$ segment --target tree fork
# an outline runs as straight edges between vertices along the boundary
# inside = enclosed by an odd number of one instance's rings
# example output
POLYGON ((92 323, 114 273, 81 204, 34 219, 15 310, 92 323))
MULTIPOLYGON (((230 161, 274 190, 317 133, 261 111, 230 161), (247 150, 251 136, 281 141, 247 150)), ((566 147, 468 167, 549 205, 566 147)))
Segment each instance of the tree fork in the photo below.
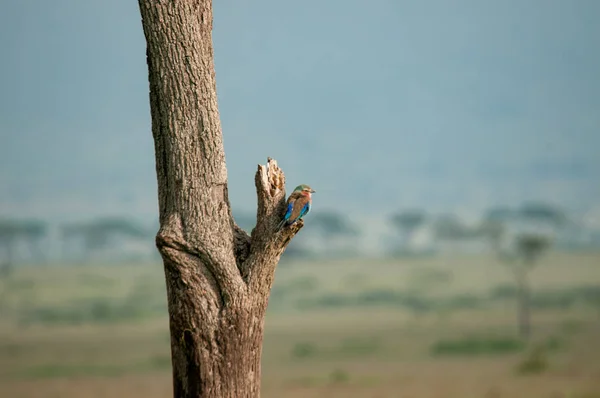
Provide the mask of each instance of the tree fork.
POLYGON ((232 216, 228 195, 225 157, 217 101, 212 40, 212 0, 138 0, 147 47, 151 112, 158 185, 160 228, 156 236, 156 244, 164 263, 170 326, 174 398, 218 397, 260 397, 260 365, 265 313, 277 263, 291 239, 303 226, 302 221, 281 231, 276 231, 276 226, 283 216, 285 209, 285 176, 275 160, 269 158, 266 165, 259 165, 255 178, 256 192, 258 200, 257 223, 250 236, 238 226, 232 216))

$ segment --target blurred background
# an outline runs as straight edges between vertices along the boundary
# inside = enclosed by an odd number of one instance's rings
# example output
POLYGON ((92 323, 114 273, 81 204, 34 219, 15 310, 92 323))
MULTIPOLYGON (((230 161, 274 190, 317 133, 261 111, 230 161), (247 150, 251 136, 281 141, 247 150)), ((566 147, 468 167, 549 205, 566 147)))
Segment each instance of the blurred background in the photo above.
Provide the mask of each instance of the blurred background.
MULTIPOLYGON (((592 0, 466 1, 313 1, 300 2, 256 1, 214 1, 214 37, 218 93, 227 157, 230 199, 237 222, 250 232, 255 221, 254 171, 270 155, 286 172, 288 190, 303 182, 317 190, 307 224, 282 257, 270 300, 263 355, 263 397, 600 397, 600 53, 598 48, 600 3, 592 0)), ((164 277, 153 239, 158 227, 157 192, 150 122, 145 44, 136 1, 27 0, 5 3, 0 18, 0 260, 0 397, 163 397, 171 395, 169 340, 164 277)))

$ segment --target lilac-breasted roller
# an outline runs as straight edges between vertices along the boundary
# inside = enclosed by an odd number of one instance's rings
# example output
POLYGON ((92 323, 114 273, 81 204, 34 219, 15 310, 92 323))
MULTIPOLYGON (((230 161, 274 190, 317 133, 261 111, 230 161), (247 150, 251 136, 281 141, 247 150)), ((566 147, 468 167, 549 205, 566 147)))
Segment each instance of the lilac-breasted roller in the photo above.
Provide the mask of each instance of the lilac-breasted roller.
POLYGON ((310 210, 312 202, 311 194, 315 192, 310 186, 303 184, 296 187, 294 191, 290 195, 287 200, 287 209, 283 219, 279 224, 277 228, 279 230, 285 226, 290 226, 307 214, 310 210))

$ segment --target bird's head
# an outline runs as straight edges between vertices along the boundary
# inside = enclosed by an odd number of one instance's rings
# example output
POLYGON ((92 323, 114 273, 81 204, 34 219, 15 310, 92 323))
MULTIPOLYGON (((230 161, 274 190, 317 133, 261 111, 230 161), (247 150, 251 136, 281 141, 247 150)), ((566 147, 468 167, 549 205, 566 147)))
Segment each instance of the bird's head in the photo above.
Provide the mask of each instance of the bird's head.
POLYGON ((299 192, 303 194, 304 195, 310 196, 313 193, 315 193, 315 190, 314 190, 309 186, 305 184, 304 184, 297 186, 294 191, 295 192, 299 192))

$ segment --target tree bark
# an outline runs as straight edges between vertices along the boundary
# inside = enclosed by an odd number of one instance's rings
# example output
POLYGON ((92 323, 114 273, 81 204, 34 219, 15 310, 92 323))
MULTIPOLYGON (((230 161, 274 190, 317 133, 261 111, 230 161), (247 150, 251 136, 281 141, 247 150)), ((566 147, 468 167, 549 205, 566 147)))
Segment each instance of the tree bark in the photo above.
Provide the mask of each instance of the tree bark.
POLYGON ((285 211, 285 178, 276 161, 269 158, 266 165, 258 167, 255 178, 258 200, 257 223, 250 236, 237 226, 232 216, 228 196, 226 164, 217 101, 212 40, 212 4, 210 0, 138 0, 147 44, 147 60, 149 72, 150 100, 158 185, 160 228, 156 237, 156 244, 164 262, 170 325, 174 398, 209 397, 260 397, 260 363, 265 313, 277 263, 290 240, 303 226, 302 222, 278 233, 275 228, 285 211))

